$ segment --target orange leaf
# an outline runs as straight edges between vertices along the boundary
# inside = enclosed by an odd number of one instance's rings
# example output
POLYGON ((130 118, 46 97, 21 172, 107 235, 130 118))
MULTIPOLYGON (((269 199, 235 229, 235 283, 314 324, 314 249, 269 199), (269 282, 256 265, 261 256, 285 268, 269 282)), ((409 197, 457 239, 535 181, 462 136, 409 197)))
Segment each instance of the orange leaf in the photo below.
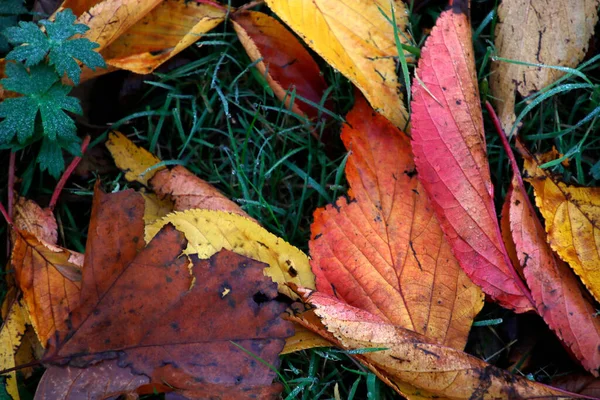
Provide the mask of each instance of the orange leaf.
POLYGON ((501 236, 493 201, 493 190, 486 153, 481 106, 479 98, 471 38, 471 27, 466 14, 468 7, 465 0, 451 1, 452 7, 441 14, 426 43, 416 73, 420 79, 413 82, 412 145, 419 177, 431 201, 432 205, 454 254, 469 277, 502 306, 521 312, 533 310, 531 295, 512 266, 501 236))
POLYGON ((418 182, 407 136, 396 128, 384 117, 374 112, 362 97, 358 96, 354 107, 347 117, 348 124, 342 129, 342 138, 347 149, 351 151, 345 170, 351 188, 348 199, 341 197, 336 204, 315 211, 310 244, 311 264, 317 280, 317 290, 336 296, 347 303, 382 317, 385 321, 420 333, 437 342, 460 349, 464 348, 473 319, 483 305, 482 293, 461 270, 444 237, 423 190, 418 182))
MULTIPOLYGON (((235 13, 232 18, 234 28, 241 42, 252 61, 262 60, 255 65, 266 79, 278 99, 285 102, 286 106, 290 106, 291 100, 289 91, 295 90, 296 94, 319 105, 327 86, 319 67, 310 54, 298 40, 280 22, 262 12, 247 12, 235 13)), ((293 111, 301 115, 306 115, 312 119, 318 117, 319 113, 317 109, 297 98, 292 107, 293 111)), ((332 109, 331 104, 326 104, 325 108, 332 109)))
POLYGON ((17 283, 22 292, 34 328, 43 347, 57 330, 66 330, 69 313, 79 304, 80 297, 82 255, 37 239, 33 234, 26 231, 15 231, 16 238, 11 257, 11 263, 17 283))
POLYGON ((511 188, 508 195, 510 199, 510 226, 518 257, 523 267, 524 273, 539 313, 548 325, 582 363, 584 367, 597 376, 600 365, 600 320, 595 315, 595 308, 581 293, 578 279, 565 263, 556 257, 546 242, 545 232, 526 193, 521 180, 514 173, 511 188))
POLYGON ((56 244, 58 239, 57 223, 52 211, 48 208, 42 209, 36 202, 18 196, 15 204, 13 217, 14 225, 18 230, 28 231, 40 240, 48 242, 52 244, 56 244))
POLYGON ((93 399, 106 393, 104 382, 113 382, 113 377, 122 384, 109 388, 112 394, 131 392, 130 380, 149 377, 151 385, 171 388, 191 398, 203 398, 220 392, 224 398, 275 397, 281 386, 271 384, 276 374, 269 367, 256 361, 254 356, 276 365, 286 337, 292 334, 291 325, 278 317, 286 306, 274 300, 277 295, 277 285, 263 274, 264 264, 227 251, 218 252, 208 260, 181 256, 186 244, 185 237, 170 224, 164 227, 147 246, 143 248, 143 200, 137 193, 128 191, 107 195, 97 189, 92 212, 82 283, 82 300, 78 309, 71 313, 69 329, 60 333, 51 343, 43 362, 63 364, 69 361, 69 366, 53 366, 46 373, 41 398, 61 398, 69 393, 93 399), (74 367, 85 367, 80 377, 74 378, 74 367), (85 382, 103 382, 94 385, 85 382))
MULTIPOLYGON (((527 398, 565 396, 570 397, 570 393, 516 376, 456 349, 437 344, 423 336, 416 333, 391 324, 374 315, 343 303, 328 295, 304 289, 299 289, 305 300, 315 307, 314 311, 326 328, 325 336, 333 337, 339 346, 346 350, 367 349, 380 349, 376 351, 368 352, 354 356, 362 361, 379 375, 387 378, 390 383, 404 382, 415 388, 421 399, 427 397, 456 399, 509 398, 527 398)), ((319 328, 313 323, 305 323, 302 318, 295 318, 305 326, 318 332, 319 328)), ((397 392, 403 393, 401 387, 396 387, 397 392)))

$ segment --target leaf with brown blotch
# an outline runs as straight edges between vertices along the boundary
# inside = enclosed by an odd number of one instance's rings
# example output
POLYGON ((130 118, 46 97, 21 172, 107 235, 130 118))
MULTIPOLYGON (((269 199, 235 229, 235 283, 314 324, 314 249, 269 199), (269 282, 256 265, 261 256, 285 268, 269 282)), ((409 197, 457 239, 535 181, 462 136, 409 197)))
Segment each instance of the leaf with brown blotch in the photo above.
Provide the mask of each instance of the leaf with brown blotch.
POLYGON ((215 1, 214 5, 201 2, 182 0, 163 1, 120 35, 116 40, 101 52, 108 65, 140 74, 149 74, 162 64, 194 43, 204 34, 208 32, 222 22, 228 12, 226 6, 219 6, 215 1))
MULTIPOLYGON (((277 286, 262 273, 265 265, 228 251, 219 252, 206 261, 191 257, 180 257, 187 241, 171 224, 160 231, 152 241, 125 264, 116 265, 117 276, 108 287, 93 279, 93 273, 99 258, 86 258, 83 280, 82 293, 94 292, 91 301, 82 300, 80 309, 71 315, 71 329, 55 341, 43 361, 47 363, 69 363, 71 368, 90 366, 99 374, 96 366, 114 358, 126 372, 116 372, 107 367, 109 376, 96 376, 95 380, 103 384, 88 387, 86 395, 93 398, 104 390, 104 384, 115 372, 119 377, 130 372, 137 376, 150 377, 150 383, 165 385, 194 398, 202 398, 215 393, 225 393, 234 398, 249 398, 254 394, 268 392, 274 399, 280 386, 272 383, 276 373, 253 357, 261 359, 272 365, 278 365, 278 355, 284 344, 284 339, 292 334, 291 325, 278 317, 286 305, 275 301, 277 286)), ((113 195, 103 195, 95 204, 94 219, 119 206, 119 199, 113 195)), ((106 244, 101 235, 89 235, 88 250, 103 248, 106 244)), ((112 225, 112 220, 98 220, 90 232, 106 231, 105 225, 112 225)), ((69 373, 56 371, 57 366, 50 368, 48 380, 69 389, 53 376, 69 373)), ((125 231, 121 249, 130 248, 135 251, 136 245, 125 231)), ((48 384, 43 387, 55 395, 57 386, 48 384)), ((119 388, 112 388, 110 392, 119 393, 119 388)), ((122 236, 117 229, 113 235, 122 236)))
POLYGON ((354 107, 346 117, 348 124, 342 128, 342 141, 351 154, 347 161, 345 171, 350 187, 348 198, 339 198, 337 203, 315 211, 309 243, 312 269, 315 274, 317 290, 335 296, 349 304, 377 315, 387 322, 421 333, 436 342, 463 350, 473 319, 483 306, 483 296, 481 290, 469 280, 452 254, 423 189, 417 179, 408 137, 396 128, 384 117, 374 112, 362 96, 358 96, 354 107))
POLYGON ((199 209, 224 211, 236 214, 247 218, 257 222, 246 213, 235 203, 226 197, 213 186, 207 182, 199 178, 182 166, 176 166, 171 169, 162 170, 156 173, 149 183, 153 190, 159 197, 171 199, 174 203, 174 211, 183 211, 191 209, 199 209))
MULTIPOLYGON (((573 397, 573 394, 516 376, 456 349, 438 344, 412 331, 393 325, 374 315, 346 304, 328 295, 304 289, 299 289, 305 300, 315 307, 314 311, 326 329, 325 335, 334 338, 338 346, 346 350, 369 349, 383 349, 354 355, 380 376, 384 377, 401 394, 402 390, 397 383, 403 383, 405 391, 412 386, 423 398, 434 397, 452 399, 508 398, 573 397)), ((309 329, 319 331, 314 323, 304 323, 302 318, 291 318, 303 324, 309 329)))
POLYGON ((600 320, 595 315, 595 307, 582 295, 579 280, 568 266, 556 257, 546 242, 546 234, 527 195, 521 180, 514 173, 511 188, 507 196, 510 200, 510 226, 517 253, 539 314, 548 325, 565 344, 588 371, 597 376, 600 368, 600 320))
MULTIPOLYGON (((21 344, 21 342, 26 330, 26 326, 29 322, 28 314, 25 307, 20 299, 13 298, 7 308, 6 313, 3 317, 2 325, 0 327, 0 370, 10 369, 15 367, 15 355, 21 344)), ((17 383, 16 371, 11 371, 6 378, 5 387, 6 391, 12 400, 16 400, 20 399, 17 383)))
MULTIPOLYGON (((328 86, 327 85, 319 67, 310 54, 292 33, 275 19, 261 12, 246 11, 232 14, 232 20, 234 28, 241 42, 250 58, 253 62, 260 60, 256 65, 257 69, 263 74, 275 95, 289 107, 292 100, 290 92, 295 90, 296 94, 319 105, 328 86)), ((296 98, 291 109, 298 114, 307 116, 312 119, 316 119, 319 115, 319 110, 300 99, 296 98)), ((332 105, 328 102, 324 107, 332 110, 332 105)))
POLYGON ((316 0, 266 0, 267 4, 277 16, 289 26, 314 50, 332 66, 353 82, 361 91, 373 107, 400 128, 404 128, 407 122, 407 113, 403 103, 394 60, 398 55, 398 50, 396 45, 394 27, 390 20, 392 16, 391 7, 394 7, 399 39, 405 44, 407 35, 405 27, 407 19, 406 6, 399 0, 374 0, 358 0, 338 1, 316 0))
MULTIPOLYGON (((520 62, 575 68, 584 57, 598 19, 599 0, 557 0, 542 2, 535 0, 503 0, 497 9, 498 17, 495 33, 495 45, 498 57, 520 62)), ((490 79, 491 96, 494 100, 504 131, 508 134, 512 131, 515 120, 515 99, 517 95, 525 97, 550 85, 566 73, 557 69, 537 66, 529 66, 496 59, 492 64, 490 79)))
POLYGON ((468 8, 466 0, 454 0, 450 8, 440 15, 423 49, 416 74, 420 79, 415 79, 413 86, 412 119, 412 146, 419 178, 427 193, 446 237, 456 258, 469 277, 489 295, 503 306, 520 313, 533 310, 531 295, 512 266, 501 236, 493 200, 493 188, 486 153, 481 105, 479 98, 471 38, 471 27, 466 13, 468 8))
POLYGON ((568 185, 561 181, 560 177, 553 175, 550 171, 540 168, 541 164, 556 159, 558 155, 554 150, 539 156, 534 157, 524 152, 526 179, 534 188, 536 203, 545 221, 545 228, 547 235, 547 240, 552 248, 563 260, 567 262, 596 299, 600 301, 600 188, 594 187, 580 187, 568 185))
POLYGON ((34 235, 26 231, 14 230, 15 241, 11 256, 11 262, 17 284, 23 293, 24 302, 30 315, 31 323, 43 347, 57 330, 65 330, 69 313, 78 306, 80 299, 82 255, 39 239, 34 235))

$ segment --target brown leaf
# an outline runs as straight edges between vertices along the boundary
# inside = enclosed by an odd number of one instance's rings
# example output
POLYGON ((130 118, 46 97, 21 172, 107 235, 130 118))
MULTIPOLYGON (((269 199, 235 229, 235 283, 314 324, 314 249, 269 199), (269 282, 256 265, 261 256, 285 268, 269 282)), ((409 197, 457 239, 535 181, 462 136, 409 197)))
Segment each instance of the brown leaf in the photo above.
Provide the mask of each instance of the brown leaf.
POLYGON ((42 209, 38 204, 31 200, 26 199, 22 197, 17 197, 14 209, 13 220, 15 228, 22 231, 27 231, 40 240, 47 242, 51 244, 56 244, 58 240, 58 226, 52 210, 48 209, 42 209))
POLYGON ((422 187, 418 182, 407 136, 396 128, 384 117, 374 112, 364 99, 358 96, 354 107, 347 117, 348 124, 343 127, 342 138, 346 147, 351 153, 347 161, 345 172, 351 188, 347 198, 341 197, 337 203, 315 211, 309 244, 312 268, 317 280, 317 290, 335 296, 349 304, 377 315, 387 322, 421 333, 436 342, 463 350, 473 319, 483 305, 482 291, 470 281, 453 256, 422 187))
POLYGON ((226 197, 213 186, 196 176, 184 167, 180 166, 176 166, 169 170, 165 169, 156 173, 149 183, 155 193, 161 198, 168 197, 174 202, 174 211, 182 211, 192 209, 201 209, 225 211, 240 215, 248 218, 254 220, 235 203, 226 197))
POLYGON ((465 11, 468 7, 466 0, 453 0, 450 9, 442 13, 425 44, 416 74, 420 78, 413 83, 412 146, 419 177, 428 195, 446 238, 461 266, 468 276, 489 295, 503 306, 518 312, 525 312, 533 309, 531 295, 512 265, 501 236, 493 200, 493 190, 486 152, 482 113, 477 85, 471 35, 471 26, 465 11))
POLYGON ((587 370, 597 375, 600 367, 600 320, 595 315, 596 309, 581 293, 579 280, 566 264, 556 257, 546 242, 545 232, 526 193, 522 182, 515 173, 513 177, 511 190, 508 195, 510 199, 510 225, 518 257, 523 268, 527 283, 531 290, 538 312, 548 325, 567 346, 587 370))
MULTIPOLYGON (((253 357, 260 358, 275 366, 286 337, 292 335, 291 326, 278 317, 286 306, 275 301, 278 286, 262 274, 266 265, 224 250, 205 260, 180 256, 187 243, 184 237, 169 224, 144 248, 142 230, 143 201, 139 195, 130 191, 107 195, 97 189, 90 227, 82 285, 82 299, 80 307, 71 314, 70 329, 62 333, 53 341, 43 361, 47 363, 69 363, 70 370, 56 370, 64 367, 52 367, 47 373, 45 392, 38 394, 50 398, 61 390, 62 395, 73 387, 61 383, 61 376, 73 376, 76 367, 90 367, 97 373, 95 381, 104 382, 115 374, 124 384, 110 389, 110 393, 124 393, 130 390, 127 378, 134 376, 150 377, 150 383, 170 387, 190 398, 206 397, 210 394, 223 393, 223 398, 249 398, 254 394, 275 396, 279 389, 271 383, 276 373, 253 357), (108 364, 101 372, 98 366, 117 359, 117 366, 127 371, 116 371, 108 364), (115 219, 116 209, 125 217, 115 219), (241 347, 254 355, 249 355, 241 347)), ((103 385, 88 386, 84 395, 94 397, 104 393, 103 385)), ((79 381, 71 379, 76 389, 92 378, 87 371, 79 381)))
MULTIPOLYGON (((521 62, 575 68, 585 55, 589 40, 593 35, 598 16, 599 0, 555 0, 542 2, 535 0, 503 0, 498 7, 498 21, 495 32, 495 45, 498 56, 504 58, 521 62)), ((490 89, 505 132, 510 134, 515 120, 515 98, 517 94, 525 97, 549 85, 566 73, 553 68, 544 68, 537 66, 529 66, 498 60, 493 62, 490 77, 490 89)))
MULTIPOLYGON (((289 107, 292 99, 289 91, 295 90, 296 94, 319 105, 327 86, 319 67, 310 54, 292 33, 275 19, 263 13, 248 11, 233 14, 232 21, 236 32, 241 42, 252 61, 262 60, 255 65, 260 73, 264 75, 275 95, 289 107)), ((297 98, 291 108, 296 113, 314 119, 319 116, 319 110, 297 98)), ((332 105, 329 101, 324 107, 332 110, 332 105)))
MULTIPOLYGON (((563 396, 572 397, 570 393, 516 376, 456 349, 437 344, 419 334, 388 323, 382 319, 365 311, 349 306, 330 296, 304 289, 299 289, 305 300, 315 307, 314 311, 326 329, 325 336, 336 341, 339 346, 346 350, 365 349, 383 349, 355 355, 379 375, 385 377, 391 382, 406 382, 423 397, 438 397, 453 399, 509 398, 514 399, 563 396)), ((320 331, 318 326, 301 318, 293 318, 309 329, 320 331)), ((402 388, 396 387, 397 391, 402 393, 402 388)))

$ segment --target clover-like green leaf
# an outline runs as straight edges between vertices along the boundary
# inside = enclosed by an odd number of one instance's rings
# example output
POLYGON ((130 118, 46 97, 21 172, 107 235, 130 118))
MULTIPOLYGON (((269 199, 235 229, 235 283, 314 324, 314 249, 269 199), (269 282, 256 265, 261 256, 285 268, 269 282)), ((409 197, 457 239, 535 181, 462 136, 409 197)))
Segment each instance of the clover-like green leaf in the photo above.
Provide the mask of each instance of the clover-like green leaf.
POLYGON ((6 58, 24 62, 27 67, 38 64, 48 55, 49 64, 54 66, 60 75, 66 74, 75 84, 79 83, 81 71, 78 61, 93 69, 106 66, 101 55, 94 51, 99 45, 85 38, 72 37, 85 33, 89 29, 86 25, 76 23, 76 17, 69 8, 57 14, 54 21, 43 20, 39 23, 45 27, 45 33, 34 22, 20 22, 18 26, 5 29, 5 33, 10 43, 19 46, 10 51, 6 58))
POLYGON ((16 135, 18 142, 22 143, 34 135, 35 127, 35 122, 39 111, 45 138, 51 141, 72 139, 75 135, 75 124, 65 111, 81 114, 82 110, 78 100, 67 95, 72 88, 61 83, 60 78, 52 68, 43 64, 31 67, 29 72, 22 64, 8 63, 6 67, 7 78, 0 80, 5 89, 22 94, 22 97, 5 99, 0 105, 0 118, 4 118, 0 123, 0 144, 10 142, 16 135))

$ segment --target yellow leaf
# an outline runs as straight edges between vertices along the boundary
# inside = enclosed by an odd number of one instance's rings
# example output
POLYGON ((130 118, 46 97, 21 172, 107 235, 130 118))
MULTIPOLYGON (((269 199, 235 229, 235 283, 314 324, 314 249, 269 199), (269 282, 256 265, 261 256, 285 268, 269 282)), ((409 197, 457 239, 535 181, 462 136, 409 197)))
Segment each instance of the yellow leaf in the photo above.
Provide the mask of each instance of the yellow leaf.
POLYGON ((140 193, 144 199, 144 224, 149 225, 164 217, 170 213, 174 210, 173 206, 173 202, 167 198, 163 199, 158 198, 158 196, 152 193, 140 193))
POLYGON ((406 128, 407 113, 403 103, 396 72, 396 63, 394 59, 398 55, 393 26, 387 18, 391 19, 391 5, 394 7, 399 39, 405 44, 407 35, 404 28, 407 20, 407 13, 404 4, 398 0, 391 2, 387 0, 348 0, 344 1, 318 0, 265 0, 270 8, 288 25, 314 50, 330 64, 354 83, 363 93, 373 107, 400 128, 406 128))
POLYGON ((298 298, 285 284, 290 283, 311 288, 315 287, 314 276, 310 268, 308 257, 302 251, 267 231, 256 223, 249 219, 239 215, 220 211, 194 209, 181 212, 175 212, 149 226, 146 227, 145 239, 147 243, 157 234, 161 227, 168 223, 172 224, 180 231, 184 233, 188 241, 188 246, 184 253, 189 255, 194 253, 201 259, 206 259, 223 249, 229 250, 241 255, 269 264, 264 273, 279 284, 279 291, 293 298, 298 298))
POLYGON ((93 6, 78 17, 77 22, 87 25, 90 29, 82 36, 101 45, 95 50, 100 52, 118 38, 132 26, 141 19, 155 7, 163 1, 160 0, 104 0, 93 6))
POLYGON ((224 6, 220 7, 187 0, 171 0, 162 2, 124 33, 109 46, 102 53, 108 65, 142 74, 149 74, 160 65, 186 48, 197 41, 203 34, 211 30, 224 20, 227 10, 224 6))
POLYGON ((293 336, 286 339, 284 348, 280 354, 282 355, 313 348, 320 347, 331 347, 333 344, 317 334, 307 329, 300 325, 296 324, 295 328, 295 332, 293 336))
POLYGON ((541 164, 557 158, 558 154, 554 151, 535 157, 525 157, 525 168, 529 177, 528 181, 534 187, 536 203, 544 218, 548 242, 564 261, 568 263, 596 299, 600 301, 600 188, 570 186, 561 181, 559 177, 553 176, 549 171, 538 168, 541 164))
POLYGON ((148 180, 153 177, 156 172, 165 167, 163 166, 151 170, 151 168, 162 161, 146 150, 137 146, 126 137, 119 132, 110 132, 106 146, 111 154, 118 168, 125 172, 125 178, 129 181, 136 181, 148 187, 148 180))
MULTIPOLYGON (((598 8, 600 4, 599 0, 557 0, 541 2, 537 0, 503 0, 498 8, 498 21, 495 32, 496 38, 495 43, 498 56, 517 61, 551 66, 576 67, 585 55, 598 18, 598 8)), ((498 60, 492 63, 490 78, 490 89, 504 129, 507 134, 511 131, 516 118, 514 112, 516 92, 525 97, 547 86, 562 76, 564 72, 556 69, 522 65, 498 60)))
MULTIPOLYGON (((7 369, 15 367, 15 355, 21 343, 22 338, 25 333, 26 325, 29 321, 27 316, 27 312, 20 300, 14 300, 8 306, 8 312, 4 320, 0 329, 0 369, 7 369)), ((6 390, 13 400, 18 400, 19 396, 15 371, 9 373, 6 382, 6 390)))

